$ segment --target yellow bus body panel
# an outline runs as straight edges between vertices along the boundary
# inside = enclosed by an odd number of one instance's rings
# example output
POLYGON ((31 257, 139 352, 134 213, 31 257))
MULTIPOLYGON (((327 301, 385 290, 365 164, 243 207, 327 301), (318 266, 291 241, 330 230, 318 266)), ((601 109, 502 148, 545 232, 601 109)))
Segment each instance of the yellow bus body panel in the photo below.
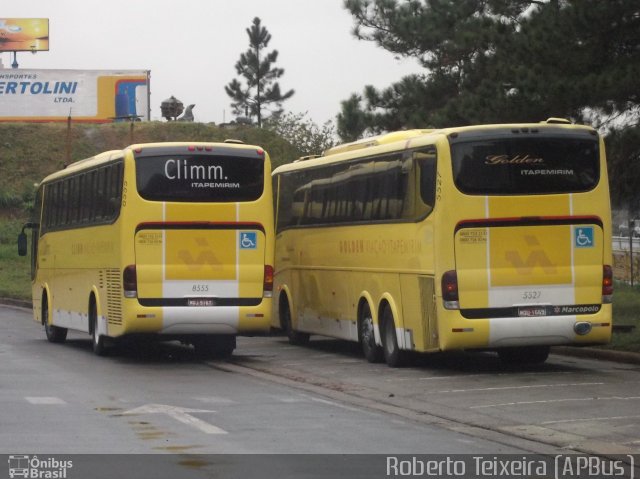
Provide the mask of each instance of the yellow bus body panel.
MULTIPOLYGON (((109 152, 75 163, 43 180, 44 185, 93 168, 99 168, 118 159, 124 163, 121 207, 116 220, 109 224, 49 231, 39 237, 37 249, 37 266, 32 285, 34 319, 42 323, 42 298, 47 297, 50 324, 89 333, 88 312, 91 295, 95 296, 98 318, 104 325, 104 336, 115 337, 131 334, 146 334, 182 337, 203 334, 265 334, 269 332, 272 304, 270 295, 264 292, 265 265, 272 266, 274 245, 270 158, 264 151, 264 188, 261 196, 254 201, 214 203, 148 201, 139 196, 136 189, 136 176, 133 150, 183 146, 187 149, 187 143, 159 143, 133 146, 122 151, 109 152), (123 296, 123 269, 135 264, 137 273, 137 298, 123 296), (214 306, 174 306, 162 303, 173 290, 175 300, 183 301, 187 298, 213 300, 214 306), (245 248, 240 244, 243 232, 254 243, 245 248), (216 299, 221 297, 234 305, 216 305, 216 299), (222 283, 224 291, 215 290, 222 283)), ((236 148, 256 151, 257 146, 217 144, 231 155, 236 148)))
MULTIPOLYGON (((563 344, 602 344, 610 341, 612 325, 611 305, 603 299, 603 265, 611 265, 611 218, 604 142, 599 138, 599 180, 592 190, 558 194, 502 195, 464 194, 454 182, 450 139, 467 133, 480 139, 488 130, 501 129, 503 139, 514 132, 526 134, 572 135, 597 139, 595 131, 580 125, 483 125, 419 133, 409 132, 382 142, 375 138, 337 147, 326 156, 281 166, 274 173, 275 185, 279 185, 278 208, 288 200, 292 217, 302 217, 306 210, 314 220, 325 212, 319 200, 309 200, 314 185, 327 185, 347 175, 348 170, 336 168, 343 163, 387 157, 391 163, 410 158, 410 152, 429 147, 437 151, 437 177, 435 181, 435 208, 420 220, 349 224, 294 225, 277 232, 275 290, 290 302, 293 330, 358 341, 357 316, 363 300, 370 304, 374 324, 377 329, 383 304, 392 302, 399 348, 418 351, 473 349, 563 344), (444 308, 441 278, 448 270, 458 273, 459 309, 444 308), (285 193, 281 181, 301 169, 310 173, 305 187, 285 193), (290 201, 285 196, 308 187, 308 195, 290 201), (574 329, 577 323, 590 323, 590 332, 579 335, 574 329), (326 167, 327 176, 310 176, 326 167), (331 178, 332 171, 344 172, 331 178)), ((279 301, 275 300, 272 325, 280 328, 279 301)), ((381 344, 380 330, 376 329, 376 341, 381 344)))

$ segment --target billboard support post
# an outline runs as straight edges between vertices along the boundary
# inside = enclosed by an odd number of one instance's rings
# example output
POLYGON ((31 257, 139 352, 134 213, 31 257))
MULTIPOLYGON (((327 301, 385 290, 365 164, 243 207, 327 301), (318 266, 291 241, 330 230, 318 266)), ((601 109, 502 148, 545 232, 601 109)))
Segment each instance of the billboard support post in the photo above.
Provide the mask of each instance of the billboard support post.
POLYGON ((20 66, 19 65, 17 61, 17 52, 15 51, 13 51, 13 57, 12 68, 16 69, 20 66))
POLYGON ((71 109, 70 109, 68 118, 67 119, 67 123, 66 144, 65 167, 71 163, 71 126, 72 120, 71 113, 71 109))
POLYGON ((634 284, 634 274, 633 251, 633 238, 635 227, 635 222, 633 219, 629 219, 628 225, 629 231, 629 242, 630 264, 630 284, 633 288, 634 284))
POLYGON ((128 144, 134 144, 134 124, 135 118, 131 118, 130 121, 130 143, 128 144))

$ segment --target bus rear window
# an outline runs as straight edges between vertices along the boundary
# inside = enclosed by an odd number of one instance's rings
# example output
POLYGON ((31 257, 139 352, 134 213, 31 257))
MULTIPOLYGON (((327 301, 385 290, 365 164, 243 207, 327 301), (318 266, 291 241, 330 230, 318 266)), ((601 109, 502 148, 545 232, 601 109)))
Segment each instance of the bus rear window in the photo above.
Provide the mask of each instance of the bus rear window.
POLYGON ((561 137, 539 137, 532 138, 507 138, 479 140, 451 144, 454 180, 458 189, 464 193, 483 195, 515 195, 565 193, 587 191, 595 187, 599 180, 599 147, 596 139, 561 137))
POLYGON ((137 190, 144 199, 156 201, 201 202, 235 202, 254 201, 262 195, 264 184, 264 159, 206 154, 182 154, 178 155, 146 156, 136 158, 136 166, 137 190))

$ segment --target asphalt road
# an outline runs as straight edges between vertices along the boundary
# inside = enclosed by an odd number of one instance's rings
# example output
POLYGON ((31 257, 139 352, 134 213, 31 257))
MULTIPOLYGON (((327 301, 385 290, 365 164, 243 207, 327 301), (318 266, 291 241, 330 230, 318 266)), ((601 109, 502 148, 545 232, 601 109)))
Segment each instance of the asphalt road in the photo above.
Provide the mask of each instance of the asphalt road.
MULTIPOLYGON (((321 392, 296 387, 297 383, 284 384, 267 376, 258 377, 249 369, 230 362, 200 361, 192 349, 178 344, 124 345, 115 348, 107 358, 93 355, 88 335, 71 334, 64 344, 47 343, 41 327, 30 319, 30 311, 0 307, 0 414, 1 420, 0 451, 7 453, 108 454, 190 453, 199 454, 294 454, 459 453, 519 453, 527 450, 408 418, 331 398, 321 392)), ((244 346, 237 361, 248 361, 251 347, 244 346)))
MULTIPOLYGON (((0 306, 0 452, 7 454, 101 454, 99 461, 116 463, 103 469, 110 478, 118 468, 128 471, 136 455, 164 454, 164 459, 152 461, 155 477, 209 477, 230 461, 238 478, 237 464, 246 465, 258 457, 254 470, 275 471, 272 477, 304 477, 312 469, 341 471, 346 466, 329 455, 344 454, 353 462, 363 455, 364 478, 381 469, 381 456, 397 454, 555 455, 579 452, 606 457, 640 453, 640 365, 552 354, 546 364, 534 367, 506 367, 491 353, 463 353, 415 356, 409 367, 398 369, 366 362, 355 344, 316 337, 306 347, 290 346, 283 336, 240 338, 234 356, 228 361, 201 361, 190 348, 176 344, 122 344, 105 357, 94 356, 88 336, 72 333, 65 344, 50 344, 28 310, 0 306), (291 455, 284 460, 296 476, 278 474, 281 455, 291 455)), ((230 473, 214 477, 237 477, 230 473)))
POLYGON ((283 337, 242 338, 231 363, 221 367, 246 369, 295 382, 313 388, 318 387, 334 398, 419 421, 522 447, 542 453, 548 453, 548 448, 602 455, 640 454, 640 365, 553 353, 545 364, 527 367, 503 365, 493 353, 454 353, 414 356, 410 368, 392 369, 383 364, 370 364, 364 360, 356 344, 316 337, 306 347, 290 346, 283 337))

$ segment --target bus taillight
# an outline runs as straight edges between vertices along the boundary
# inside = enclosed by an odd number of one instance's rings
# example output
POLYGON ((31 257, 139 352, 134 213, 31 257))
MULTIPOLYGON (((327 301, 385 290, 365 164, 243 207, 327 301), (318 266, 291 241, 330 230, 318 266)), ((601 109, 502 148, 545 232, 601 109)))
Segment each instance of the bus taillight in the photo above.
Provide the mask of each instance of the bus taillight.
POLYGON ((272 265, 264 265, 264 274, 263 293, 263 297, 267 298, 271 298, 273 294, 274 271, 272 265))
POLYGON ((123 275, 123 284, 124 296, 127 298, 135 298, 137 295, 137 280, 136 265, 130 265, 124 268, 123 275))
POLYGON ((460 309, 459 302, 458 287, 457 274, 455 270, 451 270, 444 273, 442 277, 442 289, 443 301, 445 309, 460 309))
POLYGON ((604 265, 603 268, 602 293, 602 303, 607 304, 612 302, 613 290, 613 273, 611 265, 604 265))

